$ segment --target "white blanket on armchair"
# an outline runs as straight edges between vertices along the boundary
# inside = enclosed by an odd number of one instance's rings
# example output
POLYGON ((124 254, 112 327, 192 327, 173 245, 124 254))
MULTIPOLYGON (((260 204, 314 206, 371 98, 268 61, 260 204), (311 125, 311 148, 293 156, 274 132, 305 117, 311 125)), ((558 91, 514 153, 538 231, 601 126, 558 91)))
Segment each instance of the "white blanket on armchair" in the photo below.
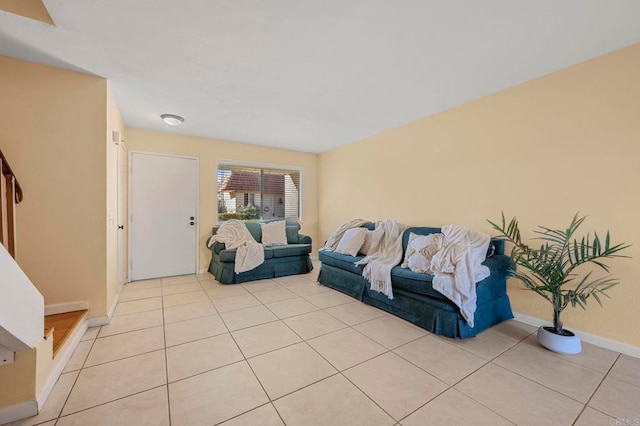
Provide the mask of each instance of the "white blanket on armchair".
POLYGON ((370 282, 370 288, 375 291, 385 294, 389 299, 393 299, 393 295, 391 279, 391 269, 399 264, 402 259, 403 248, 402 247, 402 237, 406 226, 399 223, 392 219, 387 219, 376 223, 376 229, 382 229, 385 233, 377 245, 371 247, 370 254, 365 257, 356 263, 356 265, 365 265, 362 276, 370 282))
POLYGON ((476 308, 476 289, 475 284, 489 276, 490 272, 488 268, 482 264, 486 257, 490 236, 458 225, 445 225, 441 231, 444 236, 443 246, 433 257, 431 261, 431 268, 434 274, 432 285, 434 289, 448 298, 459 307, 462 315, 470 327, 474 327, 474 315, 476 308))
POLYGON ((234 272, 237 273, 245 272, 256 268, 264 262, 264 250, 262 245, 257 243, 242 221, 233 219, 225 222, 219 227, 216 233, 209 240, 207 245, 210 247, 217 242, 225 243, 226 249, 236 249, 234 272))

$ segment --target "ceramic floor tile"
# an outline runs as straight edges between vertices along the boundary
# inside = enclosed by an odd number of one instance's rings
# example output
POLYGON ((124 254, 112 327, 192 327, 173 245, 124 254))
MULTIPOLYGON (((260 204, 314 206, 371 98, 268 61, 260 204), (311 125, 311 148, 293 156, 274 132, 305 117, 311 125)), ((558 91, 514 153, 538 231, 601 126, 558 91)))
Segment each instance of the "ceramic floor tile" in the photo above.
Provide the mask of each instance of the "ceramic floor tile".
POLYGON ((266 306, 281 319, 299 315, 318 310, 319 308, 305 300, 299 297, 293 299, 289 299, 267 304, 266 306))
POLYGON ((307 296, 321 293, 326 292, 331 290, 324 286, 317 283, 306 282, 304 283, 297 283, 294 285, 290 285, 286 287, 293 292, 300 296, 307 296))
POLYGON ((354 328, 388 349, 393 349, 414 340, 427 335, 427 332, 394 317, 385 316, 368 321, 354 326, 354 328))
POLYGON ((609 415, 600 412, 596 410, 589 407, 585 407, 584 411, 580 415, 578 419, 573 426, 598 426, 596 425, 609 426, 613 425, 626 426, 622 421, 616 421, 616 419, 609 415))
POLYGON ((621 354, 611 370, 608 376, 627 382, 636 386, 640 387, 640 358, 636 358, 621 354))
POLYGON ((262 354, 266 352, 281 348, 301 341, 299 337, 280 321, 268 323, 232 332, 234 338, 242 351, 247 358, 262 354))
POLYGON ((385 316, 384 311, 372 307, 358 301, 351 303, 345 304, 325 309, 326 312, 348 325, 352 326, 358 324, 377 318, 385 316))
POLYGON ((406 418, 402 420, 402 426, 446 425, 501 426, 507 426, 513 424, 460 392, 452 388, 448 390, 406 418))
POLYGON ((148 352, 159 350, 164 348, 164 328, 161 326, 146 329, 134 331, 96 339, 96 340, 86 360, 84 368, 129 357, 148 352))
POLYGON ((217 284, 212 286, 206 285, 208 286, 203 285, 203 287, 206 291, 209 296, 212 300, 220 299, 228 297, 244 295, 249 294, 247 290, 240 285, 231 285, 217 284))
POLYGON ((332 316, 323 311, 317 311, 309 313, 285 319, 284 322, 305 340, 309 339, 333 332, 347 327, 348 326, 332 316))
POLYGON ((178 276, 163 278, 161 280, 162 287, 180 284, 195 282, 199 282, 196 275, 181 275, 183 276, 178 276))
POLYGON ((228 331, 224 323, 218 314, 206 316, 168 324, 165 325, 165 332, 166 346, 168 347, 222 334, 228 331))
POLYGON ((402 357, 448 384, 451 386, 482 366, 487 361, 472 354, 447 343, 431 335, 429 335, 395 349, 393 351, 402 357))
POLYGON ((282 289, 283 287, 274 280, 256 280, 258 281, 253 281, 241 284, 244 289, 251 293, 254 293, 267 290, 282 289))
POLYGON ((339 305, 348 303, 352 303, 355 299, 336 291, 332 290, 330 291, 324 292, 303 297, 308 301, 320 308, 323 309, 339 305))
POLYGON ((311 273, 291 275, 275 278, 275 281, 285 286, 294 285, 298 283, 315 282, 317 281, 317 273, 309 272, 311 273))
POLYGON ((163 296, 163 304, 164 308, 168 308, 174 306, 182 305, 204 301, 210 302, 207 294, 202 290, 197 291, 193 291, 189 292, 179 293, 168 295, 163 296))
POLYGON ((93 340, 97 337, 100 330, 99 326, 95 327, 88 328, 81 340, 82 341, 93 340))
POLYGON ((555 353, 550 351, 542 346, 537 341, 537 333, 535 333, 523 341, 539 352, 557 357, 575 364, 603 373, 608 372, 620 353, 599 347, 582 341, 582 349, 581 353, 568 355, 555 353))
POLYGON ((161 288, 148 288, 144 289, 136 289, 132 290, 122 291, 119 296, 119 301, 122 302, 142 299, 161 296, 161 288))
POLYGON ((220 425, 223 426, 249 426, 253 425, 258 426, 285 426, 277 412, 271 403, 269 403, 225 422, 220 425))
POLYGON ((226 312, 245 308, 260 305, 261 303, 252 295, 248 293, 241 295, 228 297, 217 299, 213 299, 213 303, 218 311, 219 312, 226 312))
POLYGON ((622 381, 612 377, 606 377, 590 401, 588 405, 595 409, 618 419, 622 419, 631 425, 640 424, 640 387, 636 386, 625 381, 622 381))
POLYGON ((351 383, 341 375, 336 375, 272 402, 287 425, 316 425, 320 426, 329 425, 346 425, 389 426, 397 423, 376 405, 351 383))
POLYGON ((559 358, 549 353, 540 352, 531 346, 530 341, 523 341, 493 360, 495 364, 505 368, 581 402, 586 403, 602 380, 604 375, 593 370, 585 368, 559 358))
POLYGON ((112 318, 109 324, 101 327, 98 337, 104 337, 117 334, 158 326, 163 324, 163 310, 154 310, 145 312, 123 315, 112 318))
POLYGON ((308 343, 335 367, 341 371, 386 352, 386 349, 369 338, 350 328, 348 328, 308 340, 308 343))
POLYGON ((62 414, 66 415, 156 387, 167 383, 164 350, 154 352, 145 354, 84 369, 82 369, 65 405, 62 414))
POLYGON ((268 398, 246 362, 241 362, 214 370, 173 383, 169 384, 169 395, 172 426, 186 426, 213 425, 249 411, 268 402, 268 398))
POLYGON ((263 303, 265 304, 293 298, 298 298, 299 296, 283 287, 253 293, 254 297, 255 297, 263 303))
POLYGON ((129 282, 124 285, 121 291, 135 290, 153 288, 161 288, 161 279, 151 279, 149 280, 145 280, 129 282))
POLYGON ((530 380, 490 363, 480 369, 455 386, 456 389, 476 401, 510 421, 518 425, 530 425, 535 426, 551 424, 566 425, 571 425, 584 407, 578 402, 530 380))
POLYGON ((243 309, 226 312, 220 314, 225 323, 230 331, 233 331, 258 325, 277 320, 278 318, 268 309, 264 305, 259 305, 243 309))
POLYGON ((169 419, 167 390, 166 385, 127 397, 59 419, 57 426, 83 426, 87 425, 96 426, 127 425, 140 425, 169 426, 169 419))
POLYGON ((193 303, 184 305, 180 305, 167 308, 164 309, 164 318, 165 324, 168 324, 200 317, 215 315, 217 313, 210 301, 203 301, 201 302, 193 303))
POLYGON ((335 369, 304 342, 303 342, 252 358, 248 361, 259 380, 262 384, 270 398, 273 400, 303 387, 321 380, 336 373, 335 369))
POLYGON ((438 337, 447 342, 487 360, 493 359, 525 338, 535 332, 535 327, 530 326, 513 320, 508 320, 494 326, 478 334, 476 337, 463 339, 455 339, 439 336, 438 337))
POLYGON ((447 389, 448 385, 421 370, 395 354, 388 352, 345 371, 343 374, 362 391, 372 399, 389 414, 397 420, 402 419, 447 389))
POLYGON ((196 277, 199 281, 216 281, 215 276, 209 272, 205 272, 201 274, 197 274, 196 277))
POLYGON ((197 291, 202 289, 201 284, 197 281, 188 283, 180 284, 165 286, 162 288, 162 292, 163 296, 173 295, 176 294, 197 291))
POLYGON ((166 350, 169 383, 210 370, 234 363, 243 360, 242 354, 229 334, 222 334, 220 335, 171 347, 166 350))
POLYGON ((69 373, 61 374, 48 397, 44 405, 38 414, 38 415, 11 423, 10 426, 30 426, 43 423, 44 422, 58 417, 72 388, 79 373, 79 371, 69 373))
POLYGON ((90 340, 86 341, 82 341, 79 343, 64 369, 63 372, 67 372, 79 370, 82 368, 85 362, 93 344, 94 344, 94 340, 90 340))
POLYGON ((125 302, 119 302, 114 312, 114 316, 118 316, 123 315, 148 311, 162 309, 162 297, 153 297, 155 298, 150 298, 131 301, 125 302))

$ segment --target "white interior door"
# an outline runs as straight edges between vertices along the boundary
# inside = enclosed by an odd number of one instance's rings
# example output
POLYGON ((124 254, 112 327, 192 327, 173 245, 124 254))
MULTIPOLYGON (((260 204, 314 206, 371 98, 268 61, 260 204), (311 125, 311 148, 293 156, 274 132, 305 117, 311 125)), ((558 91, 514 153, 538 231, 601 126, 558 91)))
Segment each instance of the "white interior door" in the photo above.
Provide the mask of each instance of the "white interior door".
POLYGON ((130 240, 130 276, 132 281, 136 280, 169 276, 192 274, 197 271, 197 194, 198 160, 194 158, 177 157, 145 153, 132 153, 130 159, 130 240))

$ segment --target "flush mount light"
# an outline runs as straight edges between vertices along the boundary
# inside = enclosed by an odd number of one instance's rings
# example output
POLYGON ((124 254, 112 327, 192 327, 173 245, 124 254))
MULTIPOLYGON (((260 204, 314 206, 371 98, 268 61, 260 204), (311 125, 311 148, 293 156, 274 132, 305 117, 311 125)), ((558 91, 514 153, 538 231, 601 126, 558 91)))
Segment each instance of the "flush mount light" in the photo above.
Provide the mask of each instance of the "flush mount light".
POLYGON ((167 124, 173 126, 179 125, 183 123, 184 122, 184 118, 180 116, 172 114, 161 114, 161 119, 167 124))

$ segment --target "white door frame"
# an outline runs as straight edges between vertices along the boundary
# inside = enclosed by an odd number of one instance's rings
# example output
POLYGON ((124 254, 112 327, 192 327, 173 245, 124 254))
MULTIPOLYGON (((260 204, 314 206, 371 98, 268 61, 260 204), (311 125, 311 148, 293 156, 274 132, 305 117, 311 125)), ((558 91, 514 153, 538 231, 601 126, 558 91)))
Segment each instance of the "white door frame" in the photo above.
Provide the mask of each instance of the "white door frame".
MULTIPOLYGON (((186 156, 160 153, 136 150, 129 150, 128 155, 128 207, 132 206, 132 158, 134 154, 142 154, 166 157, 180 158, 185 159, 192 159, 196 161, 196 174, 197 178, 195 183, 196 203, 196 221, 195 225, 196 229, 195 248, 195 273, 199 273, 199 221, 200 217, 199 200, 199 179, 200 175, 199 170, 199 157, 193 156, 186 156)), ((128 238, 128 254, 129 252, 127 268, 129 280, 132 275, 131 267, 132 263, 130 247, 133 245, 131 240, 133 233, 131 230, 133 226, 131 218, 131 208, 129 208, 127 214, 127 223, 129 227, 128 238)))
MULTIPOLYGON (((119 287, 128 282, 129 282, 128 253, 128 232, 129 232, 127 219, 128 215, 128 205, 129 199, 127 194, 122 193, 122 189, 123 169, 125 173, 128 181, 129 175, 127 160, 127 150, 124 141, 119 141, 116 145, 116 158, 117 178, 116 182, 117 188, 117 207, 116 218, 117 226, 125 226, 124 229, 117 229, 117 266, 118 270, 117 274, 119 287), (120 244, 121 240, 123 247, 122 253, 120 253, 120 244), (125 164, 121 164, 121 160, 125 162, 125 164), (121 218, 121 208, 123 213, 121 218), (122 273, 126 276, 121 277, 122 273), (121 157, 121 151, 123 154, 121 157)), ((128 191, 128 182, 126 182, 127 186, 128 191)))

